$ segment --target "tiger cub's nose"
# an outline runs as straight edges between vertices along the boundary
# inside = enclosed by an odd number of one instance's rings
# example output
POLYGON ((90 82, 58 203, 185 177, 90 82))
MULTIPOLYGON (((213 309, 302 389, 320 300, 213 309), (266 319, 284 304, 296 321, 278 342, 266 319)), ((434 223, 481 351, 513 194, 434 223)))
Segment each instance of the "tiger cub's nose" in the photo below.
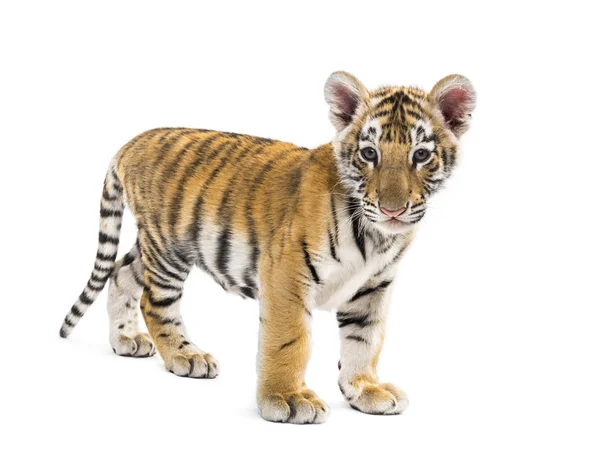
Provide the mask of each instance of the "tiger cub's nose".
POLYGON ((382 206, 380 206, 380 210, 387 216, 392 218, 396 217, 400 215, 406 211, 407 207, 405 206, 401 208, 392 210, 390 209, 385 208, 382 206))

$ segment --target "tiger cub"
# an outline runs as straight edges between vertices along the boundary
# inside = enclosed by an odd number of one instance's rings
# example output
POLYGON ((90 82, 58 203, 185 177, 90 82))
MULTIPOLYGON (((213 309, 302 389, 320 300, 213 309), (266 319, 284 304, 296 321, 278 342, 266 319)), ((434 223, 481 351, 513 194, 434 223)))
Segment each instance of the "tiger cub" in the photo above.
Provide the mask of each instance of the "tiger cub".
POLYGON ((324 423, 329 408, 303 381, 310 351, 310 326, 313 309, 336 309, 341 341, 339 387, 352 408, 371 414, 400 414, 409 404, 405 393, 394 385, 378 381, 377 364, 383 342, 386 318, 397 264, 414 237, 416 226, 425 214, 428 201, 450 175, 456 163, 458 138, 466 131, 475 105, 475 91, 467 78, 454 74, 439 81, 429 93, 413 87, 383 87, 369 92, 358 79, 345 72, 332 73, 325 85, 325 97, 336 132, 333 142, 311 150, 275 140, 223 132, 182 128, 165 128, 146 131, 129 142, 113 158, 106 176, 101 200, 98 250, 91 278, 66 317, 59 334, 66 338, 109 280, 109 341, 117 356, 150 357, 158 350, 168 370, 181 377, 214 378, 220 373, 217 359, 194 344, 187 332, 179 309, 185 280, 193 266, 199 266, 226 290, 260 301, 260 325, 257 402, 262 417, 273 422, 324 423), (124 204, 130 207, 138 226, 137 242, 124 257, 116 261, 124 204), (139 328, 137 309, 138 301, 149 335, 139 328))

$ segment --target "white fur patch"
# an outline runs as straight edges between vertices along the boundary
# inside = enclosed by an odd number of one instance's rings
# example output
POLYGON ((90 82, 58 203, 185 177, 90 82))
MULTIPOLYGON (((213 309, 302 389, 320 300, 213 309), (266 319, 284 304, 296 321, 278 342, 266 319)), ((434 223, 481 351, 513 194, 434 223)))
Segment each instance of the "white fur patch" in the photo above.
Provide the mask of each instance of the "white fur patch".
POLYGON ((200 250, 203 256, 206 265, 224 285, 226 283, 224 278, 218 274, 217 263, 217 258, 219 250, 219 240, 221 233, 221 228, 208 219, 205 219, 202 224, 202 229, 199 242, 200 250))
POLYGON ((238 285, 245 285, 244 275, 246 270, 249 266, 251 260, 252 250, 244 236, 237 234, 233 234, 230 238, 229 260, 228 269, 229 274, 238 285))

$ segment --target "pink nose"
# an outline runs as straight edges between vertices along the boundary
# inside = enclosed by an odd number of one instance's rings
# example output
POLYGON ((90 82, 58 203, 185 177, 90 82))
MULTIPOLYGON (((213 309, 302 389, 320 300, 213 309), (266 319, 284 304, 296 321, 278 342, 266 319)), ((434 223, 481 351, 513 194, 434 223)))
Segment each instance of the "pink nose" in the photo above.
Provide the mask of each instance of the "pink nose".
POLYGON ((395 210, 389 210, 381 206, 380 209, 384 214, 392 218, 396 217, 400 215, 405 212, 407 207, 405 206, 399 209, 395 210))

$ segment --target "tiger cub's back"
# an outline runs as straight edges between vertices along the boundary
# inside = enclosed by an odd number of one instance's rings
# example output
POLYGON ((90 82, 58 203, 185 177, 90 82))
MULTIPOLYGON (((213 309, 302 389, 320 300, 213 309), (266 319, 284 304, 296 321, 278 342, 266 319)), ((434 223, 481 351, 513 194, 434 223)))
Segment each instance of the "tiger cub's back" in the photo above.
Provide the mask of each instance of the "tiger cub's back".
POLYGON ((297 243, 304 235, 310 221, 312 233, 318 233, 319 220, 326 224, 327 215, 319 209, 329 189, 335 182, 335 166, 326 149, 309 150, 292 144, 263 138, 216 131, 180 128, 152 129, 139 135, 123 147, 117 155, 117 172, 124 186, 126 198, 140 229, 140 236, 147 236, 158 248, 173 251, 175 255, 198 265, 209 273, 226 289, 255 289, 259 255, 263 248, 278 249, 269 242, 280 229, 289 230, 288 240, 297 243))

